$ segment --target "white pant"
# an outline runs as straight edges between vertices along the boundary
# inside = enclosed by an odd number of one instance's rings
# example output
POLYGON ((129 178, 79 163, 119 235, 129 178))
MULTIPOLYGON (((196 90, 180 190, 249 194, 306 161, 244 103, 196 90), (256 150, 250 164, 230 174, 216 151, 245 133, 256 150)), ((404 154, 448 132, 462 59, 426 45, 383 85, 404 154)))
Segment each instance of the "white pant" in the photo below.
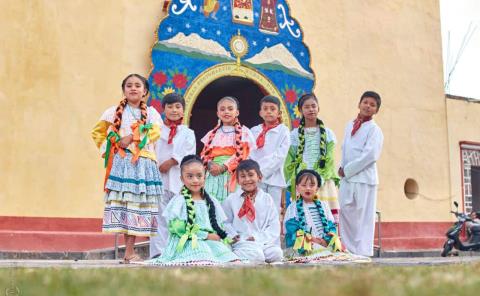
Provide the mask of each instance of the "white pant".
POLYGON ((150 253, 150 258, 160 254, 166 246, 168 242, 168 234, 169 236, 167 222, 163 216, 163 212, 166 207, 168 203, 173 197, 175 194, 165 189, 164 192, 158 202, 158 226, 157 235, 150 237, 150 243, 149 247, 150 253))
POLYGON ((260 188, 265 192, 269 194, 273 199, 275 206, 276 204, 277 209, 277 213, 280 215, 281 214, 281 210, 282 192, 283 188, 276 186, 269 185, 264 183, 260 183, 260 188))
POLYGON ((232 246, 233 251, 236 255, 242 259, 246 259, 254 263, 266 263, 278 262, 283 259, 283 252, 281 248, 273 244, 262 245, 254 241, 239 241, 232 246))
POLYGON ((339 193, 340 213, 340 231, 341 239, 347 250, 354 254, 366 256, 373 256, 373 248, 375 225, 376 199, 377 191, 377 186, 361 183, 351 183, 343 179, 341 180, 339 193))

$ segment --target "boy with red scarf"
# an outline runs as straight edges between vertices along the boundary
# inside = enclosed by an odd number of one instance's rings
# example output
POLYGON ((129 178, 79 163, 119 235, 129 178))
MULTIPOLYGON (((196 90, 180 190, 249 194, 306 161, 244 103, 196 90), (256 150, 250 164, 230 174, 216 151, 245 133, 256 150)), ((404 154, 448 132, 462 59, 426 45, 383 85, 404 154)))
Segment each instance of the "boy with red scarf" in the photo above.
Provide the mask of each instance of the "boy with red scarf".
POLYGON ((164 186, 164 193, 159 201, 158 234, 150 239, 150 257, 160 255, 168 240, 168 232, 166 222, 163 216, 163 211, 170 200, 173 196, 178 195, 183 185, 180 179, 180 161, 187 155, 195 154, 196 150, 196 140, 193 130, 182 124, 184 115, 185 101, 181 94, 172 93, 165 95, 162 101, 162 105, 165 115, 165 120, 160 137, 156 144, 156 154, 162 179, 164 186))
POLYGON ((272 96, 265 96, 260 102, 260 110, 259 115, 265 122, 250 129, 256 140, 257 149, 251 152, 250 158, 259 163, 263 178, 260 186, 262 190, 271 195, 273 199, 279 215, 281 214, 281 205, 282 191, 287 185, 285 179, 283 168, 284 163, 287 156, 290 145, 290 132, 287 126, 281 122, 280 100, 276 97, 272 96))
POLYGON ((342 161, 338 173, 341 178, 339 195, 340 209, 340 233, 342 241, 347 249, 354 254, 368 256, 373 256, 373 246, 375 222, 376 200, 378 181, 378 176, 376 163, 380 156, 383 144, 383 135, 381 129, 372 118, 379 110, 381 103, 381 98, 376 92, 368 91, 362 95, 358 106, 359 113, 356 119, 348 123, 346 127, 342 149, 342 161))

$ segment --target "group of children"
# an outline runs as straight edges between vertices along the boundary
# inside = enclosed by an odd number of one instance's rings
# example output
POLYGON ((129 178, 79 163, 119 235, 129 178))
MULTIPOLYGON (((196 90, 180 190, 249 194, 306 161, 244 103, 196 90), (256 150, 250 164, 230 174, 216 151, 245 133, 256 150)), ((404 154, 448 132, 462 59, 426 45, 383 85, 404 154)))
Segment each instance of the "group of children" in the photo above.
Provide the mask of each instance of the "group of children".
POLYGON ((120 104, 105 111, 92 133, 94 140, 104 155, 106 168, 103 231, 124 233, 126 248, 124 263, 140 260, 133 248, 136 236, 150 236, 150 264, 214 264, 232 262, 272 263, 282 261, 285 257, 314 259, 334 255, 346 250, 357 255, 372 256, 375 217, 376 187, 378 183, 376 164, 381 152, 383 137, 381 130, 372 119, 381 104, 380 96, 374 92, 365 92, 360 99, 358 117, 346 126, 341 165, 337 173, 334 160, 335 134, 318 118, 319 108, 317 98, 312 94, 302 95, 297 104, 302 116, 299 127, 291 131, 281 121, 280 100, 273 96, 265 96, 260 103, 260 113, 263 123, 250 129, 239 123, 239 100, 228 95, 217 102, 218 124, 200 140, 204 145, 200 157, 195 155, 196 143, 194 132, 182 123, 185 103, 182 96, 174 93, 166 95, 162 102, 165 118, 163 125, 160 114, 143 102, 149 91, 148 81, 140 75, 131 74, 121 83, 125 98, 120 104), (289 191, 291 202, 283 212, 282 194, 285 188, 289 191), (281 233, 285 240, 285 253, 281 247, 281 233))

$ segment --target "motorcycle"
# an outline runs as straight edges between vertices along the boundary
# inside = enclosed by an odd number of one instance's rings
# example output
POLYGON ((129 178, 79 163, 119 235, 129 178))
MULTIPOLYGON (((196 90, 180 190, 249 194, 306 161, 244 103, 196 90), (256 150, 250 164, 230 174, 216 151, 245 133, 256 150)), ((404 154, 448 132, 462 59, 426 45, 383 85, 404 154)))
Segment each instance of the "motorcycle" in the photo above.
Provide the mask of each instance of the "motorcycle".
POLYGON ((460 213, 458 210, 458 203, 454 201, 454 206, 456 207, 456 211, 452 211, 450 212, 456 216, 457 220, 451 228, 446 232, 447 239, 443 247, 441 254, 442 257, 446 257, 452 250, 454 248, 460 251, 480 251, 480 224, 477 223, 471 226, 469 230, 469 237, 464 242, 460 238, 461 230, 466 222, 474 222, 470 216, 464 213, 460 213))

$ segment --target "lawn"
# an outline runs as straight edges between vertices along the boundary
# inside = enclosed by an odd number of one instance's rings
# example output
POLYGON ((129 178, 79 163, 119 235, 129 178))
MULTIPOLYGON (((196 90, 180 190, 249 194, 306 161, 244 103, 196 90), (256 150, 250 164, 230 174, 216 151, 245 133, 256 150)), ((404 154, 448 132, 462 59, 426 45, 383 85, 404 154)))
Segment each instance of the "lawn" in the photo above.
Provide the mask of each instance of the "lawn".
POLYGON ((330 266, 281 268, 275 267, 226 269, 222 268, 195 268, 173 269, 147 268, 82 269, 60 268, 22 268, 0 269, 0 296, 6 288, 9 295, 16 295, 13 287, 17 287, 21 295, 138 295, 270 295, 302 295, 358 295, 362 296, 375 295, 477 295, 480 290, 480 264, 402 267, 388 267, 367 265, 353 266, 330 266))

